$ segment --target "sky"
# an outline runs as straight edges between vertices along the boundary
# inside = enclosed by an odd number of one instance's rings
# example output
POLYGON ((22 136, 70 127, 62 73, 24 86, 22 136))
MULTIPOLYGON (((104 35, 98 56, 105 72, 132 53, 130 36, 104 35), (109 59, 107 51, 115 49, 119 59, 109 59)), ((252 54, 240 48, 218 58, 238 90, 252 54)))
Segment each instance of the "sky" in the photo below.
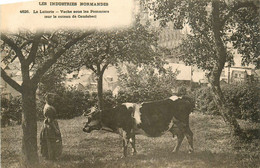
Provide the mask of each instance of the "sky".
POLYGON ((0 6, 2 4, 7 4, 20 2, 33 1, 31 0, 1 0, 0 2, 0 6))

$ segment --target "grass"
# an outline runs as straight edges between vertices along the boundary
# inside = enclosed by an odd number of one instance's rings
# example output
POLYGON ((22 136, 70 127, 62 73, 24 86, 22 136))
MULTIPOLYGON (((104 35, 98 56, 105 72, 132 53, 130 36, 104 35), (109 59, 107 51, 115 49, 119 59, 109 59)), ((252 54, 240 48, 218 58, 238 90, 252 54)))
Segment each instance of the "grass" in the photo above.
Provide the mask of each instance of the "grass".
MULTIPOLYGON (((176 142, 176 138, 173 139, 170 133, 157 138, 151 138, 140 135, 136 137, 136 141, 137 155, 133 156, 130 155, 131 150, 129 145, 129 156, 126 158, 121 158, 122 154, 122 143, 119 135, 101 131, 95 131, 88 135, 82 131, 84 121, 84 117, 79 117, 69 120, 59 120, 59 124, 61 129, 63 141, 63 153, 60 159, 56 162, 46 161, 40 156, 40 168, 128 168, 159 168, 190 167, 194 168, 235 167, 247 168, 256 167, 260 167, 260 142, 259 138, 260 134, 260 124, 243 121, 239 121, 242 128, 248 130, 248 133, 253 132, 247 141, 242 141, 234 140, 230 137, 228 129, 223 121, 220 117, 204 115, 196 113, 191 115, 191 120, 190 122, 191 128, 194 133, 194 144, 195 152, 192 154, 188 154, 188 144, 186 139, 184 140, 179 153, 175 154, 171 152, 176 142)), ((21 167, 20 155, 21 151, 21 141, 22 131, 20 126, 9 126, 11 127, 1 128, 1 168, 17 168, 21 167)), ((40 131, 42 122, 38 122, 38 134, 40 131)))

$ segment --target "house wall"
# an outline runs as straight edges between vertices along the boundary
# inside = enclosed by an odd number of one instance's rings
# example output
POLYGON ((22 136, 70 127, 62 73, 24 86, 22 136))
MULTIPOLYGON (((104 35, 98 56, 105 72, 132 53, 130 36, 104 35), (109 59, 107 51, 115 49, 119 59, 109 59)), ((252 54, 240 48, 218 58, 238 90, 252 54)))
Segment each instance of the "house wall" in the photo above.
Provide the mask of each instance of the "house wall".
POLYGON ((11 99, 11 97, 14 97, 21 96, 21 93, 17 91, 14 89, 1 78, 1 96, 7 98, 7 99, 11 99))
POLYGON ((242 67, 225 67, 222 71, 220 79, 220 81, 225 81, 226 83, 243 82, 247 81, 247 77, 254 74, 254 69, 250 68, 242 67))
MULTIPOLYGON (((97 83, 95 74, 90 70, 85 67, 83 67, 78 71, 72 72, 72 73, 67 75, 65 84, 67 87, 71 86, 80 87, 80 90, 86 90, 92 92, 96 92, 97 90, 97 83)), ((118 77, 116 76, 118 75, 117 72, 116 68, 112 66, 109 66, 105 71, 103 77, 103 90, 105 91, 109 90, 113 91, 116 88, 117 84, 118 77)))

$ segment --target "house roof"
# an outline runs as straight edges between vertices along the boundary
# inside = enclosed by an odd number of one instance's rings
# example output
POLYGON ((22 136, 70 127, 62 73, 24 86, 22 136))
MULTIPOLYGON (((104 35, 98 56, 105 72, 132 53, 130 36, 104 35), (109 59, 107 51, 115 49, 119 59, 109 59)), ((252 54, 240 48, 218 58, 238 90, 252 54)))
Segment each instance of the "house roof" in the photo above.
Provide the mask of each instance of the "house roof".
POLYGON ((170 67, 174 73, 175 72, 177 71, 178 73, 176 77, 177 80, 191 80, 191 66, 187 66, 183 64, 169 63, 166 68, 170 67))

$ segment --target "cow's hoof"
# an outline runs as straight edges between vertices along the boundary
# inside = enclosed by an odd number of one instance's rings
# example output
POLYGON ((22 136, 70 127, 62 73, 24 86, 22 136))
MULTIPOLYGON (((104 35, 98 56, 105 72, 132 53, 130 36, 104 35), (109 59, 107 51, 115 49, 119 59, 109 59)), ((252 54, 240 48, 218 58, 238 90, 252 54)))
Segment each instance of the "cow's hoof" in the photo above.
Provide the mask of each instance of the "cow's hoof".
POLYGON ((189 153, 190 154, 194 153, 194 150, 189 150, 188 154, 189 153))
POLYGON ((138 152, 133 152, 132 154, 134 157, 137 153, 138 152))
POLYGON ((172 153, 178 153, 178 150, 173 150, 172 153))

